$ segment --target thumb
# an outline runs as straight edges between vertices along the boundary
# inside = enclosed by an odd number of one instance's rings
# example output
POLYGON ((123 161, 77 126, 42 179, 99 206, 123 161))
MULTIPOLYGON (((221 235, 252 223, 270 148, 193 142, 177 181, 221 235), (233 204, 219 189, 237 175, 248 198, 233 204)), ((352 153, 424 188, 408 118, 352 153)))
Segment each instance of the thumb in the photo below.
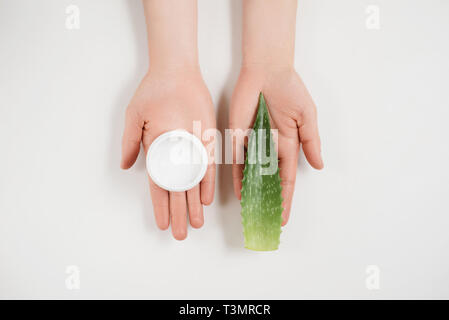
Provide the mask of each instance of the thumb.
POLYGON ((132 108, 128 108, 126 112, 125 123, 125 127, 122 140, 122 144, 121 169, 127 169, 131 167, 135 162, 139 153, 140 149, 140 145, 142 138, 142 131, 144 123, 136 111, 132 108))
POLYGON ((324 165, 321 154, 321 144, 318 129, 316 110, 317 108, 313 107, 304 112, 302 117, 301 122, 298 122, 298 128, 299 138, 306 158, 310 165, 316 169, 322 169, 324 165))

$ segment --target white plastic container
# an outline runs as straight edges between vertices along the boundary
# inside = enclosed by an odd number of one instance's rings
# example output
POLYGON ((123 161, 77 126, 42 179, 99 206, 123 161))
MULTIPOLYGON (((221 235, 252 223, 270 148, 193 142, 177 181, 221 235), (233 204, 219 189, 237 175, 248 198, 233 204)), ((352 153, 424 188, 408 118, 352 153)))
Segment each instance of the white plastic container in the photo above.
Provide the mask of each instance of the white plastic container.
POLYGON ((169 191, 178 192, 189 190, 198 184, 203 178, 206 172, 208 164, 208 157, 207 152, 201 141, 195 136, 184 130, 174 130, 165 133, 156 138, 151 145, 147 153, 146 162, 147 170, 153 182, 162 188, 169 191))

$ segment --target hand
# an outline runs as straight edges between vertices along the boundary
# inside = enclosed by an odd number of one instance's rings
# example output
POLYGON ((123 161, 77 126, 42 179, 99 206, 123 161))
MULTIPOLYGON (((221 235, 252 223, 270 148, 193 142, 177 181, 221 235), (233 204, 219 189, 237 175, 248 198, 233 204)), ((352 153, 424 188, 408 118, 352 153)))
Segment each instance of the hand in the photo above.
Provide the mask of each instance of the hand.
MULTIPOLYGON (((195 68, 166 72, 149 72, 139 86, 126 111, 126 125, 123 137, 121 167, 126 170, 133 165, 138 155, 141 142, 146 153, 153 140, 164 132, 177 129, 183 129, 192 133, 194 121, 201 121, 202 131, 215 127, 215 116, 211 98, 199 71, 195 68)), ((187 207, 191 226, 198 229, 204 224, 203 206, 211 203, 214 195, 215 173, 215 166, 211 163, 201 184, 186 192, 169 192, 160 188, 149 178, 150 189, 156 222, 159 228, 163 230, 168 228, 171 220, 172 232, 175 239, 182 240, 187 237, 187 207)))
MULTIPOLYGON (((318 132, 316 108, 311 97, 301 79, 292 67, 276 67, 263 65, 243 66, 232 97, 230 112, 230 129, 245 129, 252 128, 255 118, 257 109, 259 93, 263 93, 268 106, 272 129, 278 129, 278 152, 284 210, 282 216, 283 220, 282 225, 286 224, 289 217, 294 189, 300 142, 306 157, 311 166, 317 169, 323 169, 323 164, 321 153, 320 140, 318 132)), ((235 194, 240 200, 244 165, 233 163, 233 181, 235 194)), ((239 149, 243 146, 235 146, 239 149)))

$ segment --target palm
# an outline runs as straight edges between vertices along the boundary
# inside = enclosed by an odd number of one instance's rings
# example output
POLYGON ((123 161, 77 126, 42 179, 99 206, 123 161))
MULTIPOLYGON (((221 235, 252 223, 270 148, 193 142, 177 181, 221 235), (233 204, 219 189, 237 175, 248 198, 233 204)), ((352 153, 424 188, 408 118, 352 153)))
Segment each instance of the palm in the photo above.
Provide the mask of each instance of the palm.
MULTIPOLYGON (((200 124, 202 131, 215 127, 215 120, 214 111, 209 93, 199 73, 195 72, 183 72, 164 76, 148 74, 141 83, 127 109, 126 127, 123 139, 122 154, 122 168, 130 168, 135 161, 139 152, 140 142, 146 152, 154 139, 163 133, 171 130, 182 129, 193 133, 193 125, 195 121, 200 124)), ((210 165, 201 184, 186 192, 168 192, 159 187, 149 178, 150 188, 156 222, 160 229, 168 229, 171 216, 172 233, 176 239, 184 239, 187 234, 187 207, 192 227, 200 228, 204 222, 202 205, 210 204, 213 200, 215 168, 210 165)))
MULTIPOLYGON (((320 153, 320 144, 316 120, 316 109, 308 92, 300 78, 294 70, 289 69, 269 71, 253 68, 242 70, 233 95, 230 114, 230 126, 234 129, 246 129, 252 127, 256 113, 258 95, 262 91, 267 101, 271 120, 272 128, 278 130, 278 156, 283 189, 282 193, 284 200, 283 225, 287 222, 289 216, 294 188, 300 143, 302 143, 307 159, 312 166, 318 169, 323 168, 320 153)), ((242 166, 235 164, 233 169, 235 194, 240 198, 240 194, 242 174, 242 166)))

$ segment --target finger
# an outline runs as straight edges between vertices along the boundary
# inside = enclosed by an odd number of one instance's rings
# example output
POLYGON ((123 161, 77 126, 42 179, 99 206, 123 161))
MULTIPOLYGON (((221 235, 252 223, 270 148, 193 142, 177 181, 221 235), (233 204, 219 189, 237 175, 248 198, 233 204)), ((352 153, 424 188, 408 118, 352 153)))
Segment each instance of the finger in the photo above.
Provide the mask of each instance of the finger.
POLYGON ((239 200, 241 200, 241 194, 242 184, 243 174, 244 164, 235 164, 235 162, 232 166, 233 183, 234 193, 239 200))
POLYGON ((241 194, 243 174, 245 157, 245 146, 247 146, 249 138, 250 130, 248 129, 243 130, 238 128, 233 128, 232 147, 232 167, 233 187, 235 196, 241 201, 241 194))
POLYGON ((260 92, 259 88, 252 83, 243 82, 239 90, 234 91, 231 103, 229 127, 232 129, 232 165, 233 185, 234 193, 239 200, 241 200, 241 193, 245 154, 245 146, 248 142, 249 138, 250 129, 255 120, 257 109, 259 93, 260 92), (248 108, 248 106, 253 106, 253 108, 248 108))
POLYGON ((304 112, 298 125, 298 129, 299 137, 306 158, 310 165, 316 169, 322 169, 324 165, 321 154, 321 144, 318 129, 316 110, 316 108, 315 107, 307 109, 310 111, 304 112))
POLYGON ((187 215, 186 192, 169 192, 169 208, 171 219, 171 223, 172 233, 175 239, 180 240, 184 240, 187 236, 187 215))
POLYGON ((299 147, 296 147, 296 149, 288 150, 289 154, 285 157, 281 157, 279 162, 281 183, 282 189, 282 195, 283 201, 282 205, 284 209, 282 213, 282 225, 284 226, 288 221, 290 215, 293 195, 294 191, 296 177, 298 158, 299 151, 299 147))
POLYGON ((247 147, 250 133, 250 129, 245 129, 233 128, 233 136, 231 141, 232 145, 232 167, 233 187, 235 196, 241 201, 241 194, 243 174, 245 158, 245 147, 247 147))
POLYGON ((193 228, 201 228, 204 223, 203 209, 200 197, 200 188, 201 187, 197 186, 187 191, 187 199, 190 223, 193 228))
POLYGON ((248 139, 246 136, 249 132, 243 133, 245 131, 238 131, 242 129, 234 129, 232 143, 232 156, 233 158, 232 167, 233 187, 235 196, 241 201, 241 194, 243 174, 244 167, 245 153, 245 142, 247 145, 248 139))
POLYGON ((215 180, 216 168, 215 163, 211 163, 213 164, 209 164, 205 175, 203 179, 200 184, 201 202, 202 204, 206 205, 210 205, 212 202, 214 197, 215 185, 215 180))
POLYGON ((125 123, 125 127, 122 139, 122 147, 121 168, 126 169, 130 168, 135 162, 139 153, 142 136, 143 120, 140 118, 135 110, 129 107, 126 112, 125 123))
POLYGON ((169 226, 169 196, 167 191, 159 187, 152 181, 149 176, 150 192, 152 200, 154 214, 157 226, 162 230, 166 230, 169 226))

